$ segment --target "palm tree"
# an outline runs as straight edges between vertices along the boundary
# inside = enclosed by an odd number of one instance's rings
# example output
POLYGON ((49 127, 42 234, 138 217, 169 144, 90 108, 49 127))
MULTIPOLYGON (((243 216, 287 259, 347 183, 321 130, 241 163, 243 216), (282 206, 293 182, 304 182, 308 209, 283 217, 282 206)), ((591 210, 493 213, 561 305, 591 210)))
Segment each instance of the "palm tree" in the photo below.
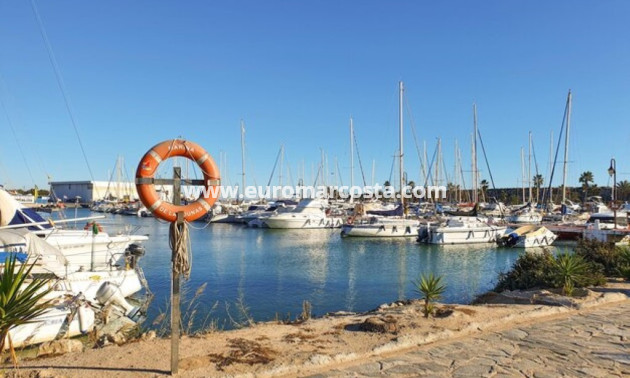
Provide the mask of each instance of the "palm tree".
POLYGON ((539 202, 540 198, 540 189, 543 184, 544 180, 543 176, 540 174, 538 174, 533 177, 533 181, 535 186, 537 190, 537 202, 539 202))
POLYGON ((485 179, 484 179, 480 182, 482 193, 483 202, 486 202, 486 192, 489 187, 489 184, 487 180, 485 179))
POLYGON ((622 200, 624 201, 629 199, 630 195, 630 183, 627 179, 617 183, 616 191, 617 197, 617 199, 622 200))
POLYGON ((594 181, 594 177, 592 172, 590 171, 584 171, 580 176, 578 181, 582 184, 582 185, 584 200, 583 200, 585 203, 589 188, 591 183, 594 181))
POLYGON ((16 254, 12 254, 6 258, 2 272, 0 276, 0 354, 4 349, 6 340, 9 339, 9 346, 12 356, 14 356, 12 345, 10 340, 9 331, 13 328, 20 325, 30 323, 38 316, 45 312, 51 305, 50 300, 43 301, 43 299, 52 289, 52 285, 49 285, 51 279, 39 279, 28 282, 27 278, 35 264, 22 264, 18 267, 16 266, 17 258, 16 254))

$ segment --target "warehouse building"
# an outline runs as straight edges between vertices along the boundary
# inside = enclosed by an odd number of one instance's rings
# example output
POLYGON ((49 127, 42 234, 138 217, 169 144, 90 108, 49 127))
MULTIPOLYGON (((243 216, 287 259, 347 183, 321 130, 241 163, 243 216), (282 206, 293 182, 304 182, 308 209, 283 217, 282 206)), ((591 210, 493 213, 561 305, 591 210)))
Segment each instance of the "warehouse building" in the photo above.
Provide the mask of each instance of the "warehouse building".
POLYGON ((137 200, 138 197, 134 183, 130 182, 87 181, 57 181, 49 183, 51 191, 50 195, 52 200, 60 200, 64 202, 73 202, 88 203, 105 199, 112 199, 131 201, 137 200))

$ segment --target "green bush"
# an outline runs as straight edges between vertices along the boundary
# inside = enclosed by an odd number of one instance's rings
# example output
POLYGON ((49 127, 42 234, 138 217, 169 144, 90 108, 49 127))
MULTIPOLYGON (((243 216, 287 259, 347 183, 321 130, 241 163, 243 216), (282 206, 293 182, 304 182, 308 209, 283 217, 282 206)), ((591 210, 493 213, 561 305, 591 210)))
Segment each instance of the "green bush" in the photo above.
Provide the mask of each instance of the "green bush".
POLYGON ((551 271, 553 263, 553 255, 546 250, 541 253, 533 253, 527 252, 519 257, 513 266, 511 270, 506 273, 500 273, 498 282, 493 291, 500 292, 506 290, 522 290, 551 287, 553 284, 551 277, 551 271))
POLYGON ((509 272, 499 274, 499 280, 493 291, 500 292, 506 290, 521 290, 555 288, 563 288, 563 292, 570 296, 574 287, 581 287, 603 285, 606 281, 601 264, 586 260, 583 256, 570 253, 566 251, 554 257, 549 251, 538 253, 527 252, 519 257, 509 272))
POLYGON ((581 256, 585 261, 600 264, 603 268, 603 272, 606 276, 613 277, 619 277, 621 274, 620 269, 622 265, 621 253, 622 249, 614 245, 614 243, 607 243, 594 240, 580 240, 575 250, 576 255, 581 256))

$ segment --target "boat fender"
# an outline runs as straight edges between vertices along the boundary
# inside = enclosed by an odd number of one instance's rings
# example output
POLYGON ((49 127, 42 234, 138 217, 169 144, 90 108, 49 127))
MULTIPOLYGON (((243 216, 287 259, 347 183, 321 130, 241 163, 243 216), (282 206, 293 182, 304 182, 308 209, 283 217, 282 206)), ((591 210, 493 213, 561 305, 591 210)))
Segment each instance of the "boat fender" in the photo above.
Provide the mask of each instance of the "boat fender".
POLYGON ((185 220, 189 222, 196 220, 207 214, 217 200, 219 193, 220 178, 219 171, 212 157, 199 145, 190 141, 175 139, 161 142, 150 149, 142 158, 137 168, 136 175, 136 187, 140 200, 155 217, 171 222, 176 221, 178 212, 183 212, 185 220), (197 163, 203 175, 203 190, 198 200, 187 205, 177 206, 160 199, 154 184, 154 177, 161 162, 169 158, 179 156, 184 157, 197 163))
POLYGON ((79 324, 81 333, 85 334, 91 331, 92 327, 93 327, 94 323, 95 316, 93 311, 85 304, 79 305, 78 312, 79 324))

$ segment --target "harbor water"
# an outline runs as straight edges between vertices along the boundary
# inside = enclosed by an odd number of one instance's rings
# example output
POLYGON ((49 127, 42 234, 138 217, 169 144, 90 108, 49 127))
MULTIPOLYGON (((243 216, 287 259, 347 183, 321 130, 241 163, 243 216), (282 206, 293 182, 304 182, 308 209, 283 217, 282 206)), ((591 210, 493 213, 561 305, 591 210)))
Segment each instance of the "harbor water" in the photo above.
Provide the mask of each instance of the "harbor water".
MULTIPOLYGON (((433 273, 442 277, 446 290, 441 301, 447 303, 466 303, 493 287, 499 273, 507 271, 523 250, 484 245, 474 246, 439 246, 418 244, 414 238, 341 238, 339 229, 287 230, 258 229, 229 224, 208 224, 196 222, 190 225, 190 240, 192 247, 192 270, 189 280, 184 283, 186 297, 189 301, 203 284, 207 285, 190 309, 185 299, 181 311, 195 312, 193 328, 207 327, 211 319, 218 328, 229 329, 235 326, 234 322, 243 321, 245 313, 256 321, 296 318, 302 311, 303 301, 310 301, 313 317, 336 311, 368 311, 388 302, 421 297, 415 291, 413 282, 423 273, 433 273)), ((140 262, 154 297, 149 307, 147 324, 150 328, 161 313, 167 313, 170 294, 171 270, 168 223, 151 218, 106 214, 107 218, 100 221, 110 232, 126 224, 139 227, 137 233, 150 235, 149 241, 145 242, 146 254, 140 262)), ((97 215, 79 208, 77 216, 97 215)), ((75 216, 75 210, 67 209, 68 217, 75 216)))

